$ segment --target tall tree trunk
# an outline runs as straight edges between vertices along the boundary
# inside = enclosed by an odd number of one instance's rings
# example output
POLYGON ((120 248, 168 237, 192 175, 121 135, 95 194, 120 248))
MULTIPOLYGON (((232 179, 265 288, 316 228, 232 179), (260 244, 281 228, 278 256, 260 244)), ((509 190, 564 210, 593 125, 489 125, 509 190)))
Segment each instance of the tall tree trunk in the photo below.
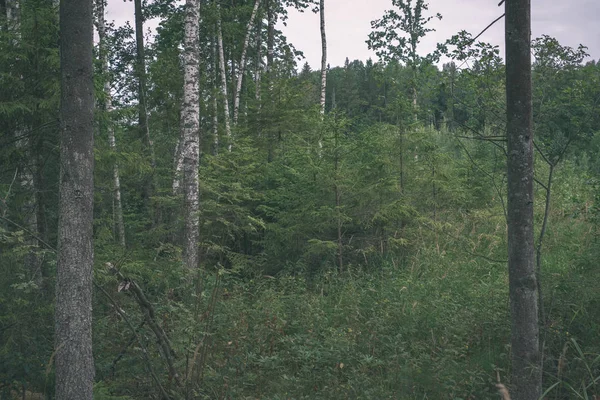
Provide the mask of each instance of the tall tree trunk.
POLYGON ((269 88, 271 88, 272 77, 271 77, 274 61, 274 49, 275 35, 276 13, 276 0, 268 0, 267 5, 267 64, 266 66, 267 78, 269 82, 269 88))
POLYGON ((415 71, 414 77, 414 81, 412 91, 413 100, 412 98, 413 107, 414 119, 416 123, 418 120, 418 94, 416 86, 416 73, 415 71))
MULTIPOLYGON (((218 109, 218 105, 217 96, 213 94, 212 98, 213 118, 213 155, 217 157, 219 150, 219 126, 218 109)), ((213 56, 212 71, 213 91, 216 92, 218 91, 218 62, 219 58, 218 57, 216 35, 212 45, 213 56)))
MULTIPOLYGON (((111 86, 108 74, 108 64, 106 42, 105 15, 105 0, 96 0, 97 10, 97 28, 99 40, 99 57, 102 67, 102 73, 104 76, 104 103, 102 107, 107 114, 107 124, 106 128, 108 136, 109 145, 112 152, 116 152, 116 142, 114 128, 111 117, 112 108, 111 99, 111 86)), ((113 223, 116 227, 117 239, 122 247, 126 246, 121 193, 119 168, 117 162, 113 163, 113 190, 114 212, 114 219, 113 223)))
MULTIPOLYGON (((321 70, 321 84, 320 109, 321 115, 325 114, 326 97, 327 69, 327 46, 325 26, 325 13, 324 8, 325 0, 320 0, 320 21, 321 41, 322 47, 321 70)), ((323 147, 321 143, 319 143, 319 147, 323 147)))
POLYGON ((93 124, 94 99, 93 70, 93 22, 92 1, 62 0, 60 6, 60 42, 61 88, 60 116, 61 126, 58 242, 55 323, 55 338, 56 398, 63 400, 84 400, 93 398, 94 364, 92 353, 92 278, 93 256, 93 199, 94 195, 93 176, 94 162, 93 143, 94 139, 93 124))
POLYGON ((263 67, 262 44, 262 17, 257 25, 256 44, 256 54, 255 77, 255 97, 258 103, 258 107, 260 111, 262 105, 261 100, 262 96, 261 91, 262 67, 263 67))
MULTIPOLYGON (((143 25, 142 0, 134 0, 135 16, 136 52, 136 73, 138 80, 138 126, 148 153, 153 173, 156 166, 156 161, 153 142, 151 139, 148 122, 147 101, 146 95, 147 93, 147 82, 145 60, 145 53, 143 25)), ((147 202, 153 191, 153 177, 148 177, 145 186, 145 195, 147 202)))
POLYGON ((218 17, 217 18, 217 37, 219 56, 219 61, 221 80, 221 89, 224 105, 224 118, 226 134, 228 141, 228 152, 229 150, 231 153, 232 145, 231 129, 230 118, 229 103, 227 91, 227 74, 225 66, 224 50, 223 45, 222 24, 221 19, 220 6, 217 2, 218 17))
POLYGON ((514 400, 536 400, 541 396, 542 380, 540 360, 538 300, 537 281, 534 260, 533 206, 534 202, 533 185, 533 146, 531 61, 530 44, 531 14, 530 0, 507 0, 505 4, 506 20, 505 36, 506 46, 507 135, 508 155, 508 213, 507 217, 508 229, 509 287, 511 309, 512 385, 511 393, 514 400))
POLYGON ((197 269, 199 261, 199 178, 198 174, 199 160, 200 128, 200 78, 199 13, 199 0, 186 0, 186 8, 184 32, 184 49, 183 53, 184 75, 183 100, 181 115, 181 126, 183 141, 182 151, 184 160, 183 175, 184 204, 185 224, 183 262, 185 267, 190 270, 197 269))
POLYGON ((173 196, 177 196, 181 191, 181 181, 183 169, 184 160, 183 151, 183 144, 184 142, 183 131, 180 131, 179 138, 175 147, 174 157, 173 161, 174 167, 174 174, 172 184, 172 192, 173 196))
POLYGON ((249 44, 251 34, 254 21, 260 4, 260 0, 255 0, 254 7, 249 21, 247 27, 246 34, 242 50, 240 61, 238 68, 236 89, 234 99, 234 105, 233 122, 235 126, 238 122, 239 112, 240 98, 242 87, 244 73, 247 60, 247 51, 249 44))
MULTIPOLYGON (((321 43, 322 47, 321 70, 321 81, 320 104, 321 121, 323 121, 325 116, 326 94, 327 72, 327 47, 325 25, 325 12, 324 8, 325 0, 320 0, 320 21, 321 43)), ((320 159, 322 157, 323 139, 323 125, 322 123, 319 135, 317 146, 317 154, 320 159)))
POLYGON ((338 130, 336 127, 335 136, 335 146, 334 161, 335 181, 334 187, 335 195, 336 216, 337 228, 337 246, 338 268, 339 272, 343 272, 343 244, 342 229, 341 206, 341 191, 338 183, 339 179, 339 135, 338 130))

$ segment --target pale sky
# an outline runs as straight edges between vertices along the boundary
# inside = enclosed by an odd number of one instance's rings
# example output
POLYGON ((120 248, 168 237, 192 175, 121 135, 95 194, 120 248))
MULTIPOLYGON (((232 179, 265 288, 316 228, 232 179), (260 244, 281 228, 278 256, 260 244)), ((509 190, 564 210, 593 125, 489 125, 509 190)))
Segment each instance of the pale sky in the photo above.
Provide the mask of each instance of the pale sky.
MULTIPOLYGON (((327 42, 328 40, 328 62, 332 67, 342 65, 346 57, 352 60, 358 59, 364 61, 370 57, 376 59, 375 54, 369 51, 365 42, 371 29, 370 22, 381 17, 385 10, 392 7, 391 0, 325 0, 327 42)), ((600 0, 532 0, 532 38, 547 34, 556 38, 561 44, 576 47, 581 43, 589 47, 588 51, 594 59, 600 58, 600 24, 596 21, 600 16, 600 0)), ((432 20, 429 24, 437 30, 428 34, 421 44, 422 53, 426 54, 434 49, 437 42, 442 42, 462 29, 476 35, 504 12, 504 7, 497 7, 499 0, 429 0, 429 12, 443 14, 442 21, 432 20)), ((290 9, 287 27, 280 24, 279 27, 298 50, 303 51, 306 59, 313 69, 320 69, 321 50, 319 16, 307 10, 303 14, 290 9)), ((108 0, 108 20, 115 20, 118 25, 129 19, 133 26, 133 3, 120 0, 108 0)), ((504 20, 500 20, 478 40, 500 45, 503 56, 504 20)))

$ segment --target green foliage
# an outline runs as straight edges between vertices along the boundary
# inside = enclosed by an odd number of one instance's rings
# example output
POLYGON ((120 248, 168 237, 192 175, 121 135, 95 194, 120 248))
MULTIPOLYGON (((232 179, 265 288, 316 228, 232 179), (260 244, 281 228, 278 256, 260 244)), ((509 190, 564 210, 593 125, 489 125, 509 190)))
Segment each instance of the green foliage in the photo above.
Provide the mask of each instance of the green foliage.
MULTIPOLYGON (((440 47, 454 61, 439 68, 418 55, 415 44, 430 30, 424 1, 393 1, 395 7, 376 22, 369 44, 390 62, 349 61, 328 71, 326 116, 319 114, 320 71, 296 70, 296 51, 277 28, 273 33, 273 62, 267 75, 263 66, 269 40, 265 2, 259 11, 260 41, 253 32, 242 90, 239 123, 233 127, 232 138, 225 138, 222 98, 214 109, 212 100, 219 92, 214 50, 215 3, 203 3, 201 103, 200 228, 201 269, 187 272, 182 265, 183 196, 173 192, 174 151, 178 142, 182 93, 182 8, 170 1, 148 4, 147 14, 161 19, 158 32, 147 48, 149 125, 157 162, 152 166, 137 125, 137 84, 133 70, 135 43, 130 26, 108 29, 109 74, 96 74, 96 91, 100 102, 105 79, 111 82, 113 112, 97 111, 94 226, 95 244, 94 349, 96 368, 96 399, 155 399, 161 389, 174 398, 342 399, 347 398, 465 399, 494 398, 497 373, 505 383, 510 371, 505 218, 504 67, 497 48, 461 32, 440 47), (113 175, 115 162, 120 170, 127 249, 116 241, 113 175), (182 384, 170 375, 166 355, 157 338, 156 325, 163 329, 175 355, 172 362, 182 384), (114 126, 116 150, 108 145, 107 124, 114 126), (148 304, 140 304, 133 283, 143 292, 148 304), (145 191, 149 177, 154 185, 151 195, 145 191), (106 264, 111 263, 123 276, 118 278, 106 264)), ((23 0, 21 33, 0 28, 0 87, 0 131, 0 142, 0 245, 0 397, 16 389, 53 395, 52 294, 55 260, 58 175, 58 67, 56 10, 47 1, 23 0)), ((600 67, 595 63, 582 64, 585 48, 571 49, 546 36, 535 41, 534 100, 537 148, 536 177, 544 185, 552 164, 554 172, 542 272, 546 319, 543 329, 547 398, 564 399, 598 395, 598 271, 600 152, 598 106, 600 67)), ((222 3, 227 82, 232 87, 252 1, 222 3)), ((285 20, 285 6, 309 8, 311 1, 269 1, 277 20, 285 20)), ((538 184, 535 198, 536 234, 544 217, 546 190, 538 184)))

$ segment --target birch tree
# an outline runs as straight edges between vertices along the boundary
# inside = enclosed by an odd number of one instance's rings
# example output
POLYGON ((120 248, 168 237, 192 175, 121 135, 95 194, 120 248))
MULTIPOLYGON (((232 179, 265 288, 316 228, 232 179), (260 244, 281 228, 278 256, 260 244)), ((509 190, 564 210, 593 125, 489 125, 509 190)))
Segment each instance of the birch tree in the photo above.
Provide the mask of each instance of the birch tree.
POLYGON ((93 398, 94 364, 92 353, 92 278, 93 256, 93 201, 94 195, 93 172, 94 161, 93 142, 94 99, 93 70, 93 19, 92 1, 62 0, 60 6, 60 55, 61 77, 60 122, 61 131, 57 273, 55 317, 55 340, 56 398, 63 400, 84 400, 93 398))
MULTIPOLYGON (((327 46, 325 26, 325 13, 324 8, 325 0, 320 0, 320 21, 321 41, 322 47, 321 70, 321 87, 320 104, 321 108, 320 110, 322 117, 325 113, 326 95, 327 69, 327 46)), ((321 142, 320 145, 321 148, 321 142)))
POLYGON ((505 2, 506 24, 505 28, 506 58, 507 139, 508 167, 507 175, 508 193, 507 213, 508 231, 509 290, 511 310, 512 397, 516 400, 537 400, 541 397, 542 381, 541 358, 539 342, 538 287, 534 259, 534 198, 532 104, 531 45, 531 0, 509 0, 505 2))
MULTIPOLYGON (((99 41, 99 58, 102 68, 102 74, 104 75, 103 96, 103 103, 101 106, 107 114, 106 119, 106 129, 110 148, 112 152, 116 152, 116 142, 114 128, 111 119, 112 106, 111 97, 111 84, 108 74, 108 64, 106 42, 105 9, 105 0, 96 0, 97 23, 96 24, 99 41)), ((113 168, 113 187, 114 215, 117 237, 118 241, 122 247, 126 246, 121 193, 120 176, 118 163, 114 161, 113 168)))
MULTIPOLYGON (((219 128, 218 105, 217 97, 214 92, 212 97, 213 119, 213 155, 217 156, 219 151, 219 128)), ((212 69, 212 76, 213 90, 217 93, 219 84, 218 81, 218 66, 217 45, 216 40, 213 40, 212 47, 213 56, 212 69)))
POLYGON ((219 64, 221 79, 221 93, 223 98, 224 112, 224 119, 226 134, 229 142, 228 145, 228 151, 231 151, 232 147, 231 138, 231 126, 228 95, 227 88, 227 74, 225 66, 224 50, 223 45, 222 23, 221 18, 220 5, 217 1, 217 40, 219 56, 219 64))
POLYGON ((183 163, 183 181, 185 222, 183 263, 187 269, 192 270, 198 268, 199 256, 198 244, 199 240, 199 178, 198 174, 199 158, 200 132, 200 70, 199 66, 200 58, 199 33, 199 0, 186 0, 183 51, 184 76, 183 99, 181 114, 181 128, 183 163))
POLYGON ((417 90, 417 73, 425 61, 436 59, 432 54, 425 57, 420 56, 418 52, 418 44, 428 33, 436 30, 426 26, 434 19, 441 20, 442 16, 438 13, 426 17, 423 12, 429 9, 428 3, 424 0, 418 0, 413 4, 413 0, 392 0, 392 4, 399 10, 387 10, 382 18, 371 22, 374 31, 370 33, 367 42, 369 49, 373 49, 380 58, 387 61, 396 60, 403 62, 411 69, 413 74, 411 83, 413 100, 413 105, 415 112, 415 120, 417 116, 418 97, 417 90))
POLYGON ((260 4, 260 0, 256 0, 254 4, 253 10, 249 21, 247 25, 246 33, 242 49, 242 52, 238 68, 236 89, 234 99, 233 122, 235 126, 238 121, 239 113, 240 97, 241 93, 244 74, 247 61, 247 52, 249 44, 255 18, 260 4))
POLYGON ((256 50, 255 73, 255 97, 258 103, 259 111, 262 105, 261 103, 262 97, 261 91, 262 79, 263 58, 262 51, 262 21, 259 21, 256 28, 257 29, 256 38, 256 50))

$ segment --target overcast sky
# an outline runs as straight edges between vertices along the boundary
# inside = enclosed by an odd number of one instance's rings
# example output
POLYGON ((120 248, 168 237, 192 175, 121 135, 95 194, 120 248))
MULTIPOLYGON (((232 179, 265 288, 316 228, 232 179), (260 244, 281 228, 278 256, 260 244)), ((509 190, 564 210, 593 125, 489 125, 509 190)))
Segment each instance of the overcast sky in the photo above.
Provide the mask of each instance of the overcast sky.
MULTIPOLYGON (((576 47, 581 43, 589 47, 588 53, 595 59, 600 58, 600 25, 597 21, 600 16, 600 0, 532 0, 532 36, 537 37, 546 34, 557 38, 561 44, 576 47)), ((365 42, 371 29, 370 21, 381 18, 385 10, 391 8, 391 0, 326 0, 326 27, 328 46, 328 61, 333 66, 343 65, 345 58, 365 60, 371 57, 375 59, 375 54, 369 51, 365 42)), ((504 6, 497 7, 499 0, 430 0, 429 12, 434 13, 441 13, 443 17, 442 21, 432 20, 430 23, 437 31, 429 33, 422 43, 423 55, 435 49, 436 43, 444 41, 460 30, 466 30, 475 36, 489 24, 504 12, 504 6)), ((283 29, 289 41, 305 54, 307 60, 313 69, 320 69, 320 60, 321 54, 319 16, 310 12, 290 11, 288 26, 283 29)), ((500 20, 478 40, 500 45, 503 53, 504 20, 500 20)))
MULTIPOLYGON (((600 0, 532 0, 532 36, 536 37, 547 34, 558 39, 561 44, 576 47, 581 43, 589 47, 588 53, 595 59, 600 58, 600 25, 597 21, 600 14, 600 0)), ((365 60, 371 57, 375 59, 375 54, 369 51, 365 42, 371 29, 370 22, 381 17, 386 9, 391 8, 391 0, 326 0, 326 27, 328 46, 328 63, 332 66, 343 65, 345 58, 365 60)), ((496 6, 500 0, 429 0, 431 13, 441 13, 443 17, 442 21, 433 20, 429 23, 437 30, 428 34, 421 44, 422 53, 426 54, 435 48, 436 43, 444 41, 460 30, 466 30, 475 35, 504 12, 504 8, 496 6)), ((290 9, 287 26, 279 26, 292 44, 299 50, 303 51, 306 59, 313 69, 319 69, 321 54, 319 16, 309 11, 302 13, 290 9)), ((115 20, 119 24, 133 19, 133 3, 120 0, 109 0, 107 20, 115 20)), ((504 21, 500 20, 478 40, 500 45, 503 53, 503 37, 504 21)))

